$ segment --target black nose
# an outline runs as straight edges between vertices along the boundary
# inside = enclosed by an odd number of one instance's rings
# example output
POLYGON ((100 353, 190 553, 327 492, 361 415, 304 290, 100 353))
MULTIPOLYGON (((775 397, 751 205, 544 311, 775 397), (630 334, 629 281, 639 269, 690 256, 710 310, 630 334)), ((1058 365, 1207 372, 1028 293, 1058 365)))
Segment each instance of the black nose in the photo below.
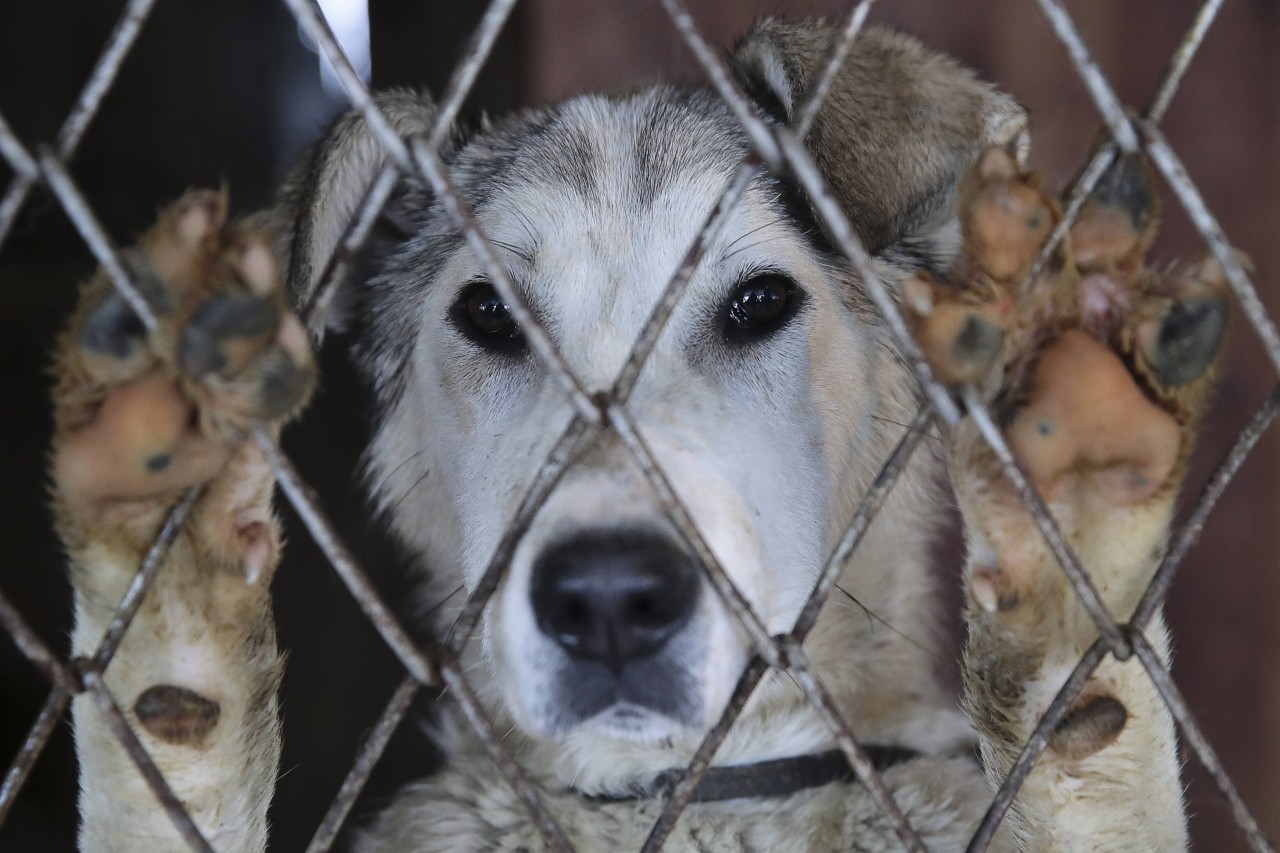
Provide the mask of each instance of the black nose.
POLYGON ((548 549, 535 562, 532 580, 532 604, 539 628, 573 656, 605 663, 618 672, 625 663, 656 653, 685 623, 694 609, 700 588, 694 563, 683 551, 661 536, 638 532, 591 532, 568 539, 548 549))

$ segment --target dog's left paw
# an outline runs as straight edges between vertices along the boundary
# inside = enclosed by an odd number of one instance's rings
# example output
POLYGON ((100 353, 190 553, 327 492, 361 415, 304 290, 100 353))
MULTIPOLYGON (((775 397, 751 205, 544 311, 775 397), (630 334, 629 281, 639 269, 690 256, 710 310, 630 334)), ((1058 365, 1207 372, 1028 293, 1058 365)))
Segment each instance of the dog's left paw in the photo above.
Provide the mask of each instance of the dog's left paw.
MULTIPOLYGON (((1159 214, 1146 163, 1138 157, 1121 157, 1107 171, 1062 243, 1036 272, 1037 258, 1062 217, 1060 205, 1002 149, 985 151, 960 189, 959 214, 966 245, 953 281, 942 284, 920 274, 904 283, 903 304, 930 365, 944 381, 969 385, 983 400, 1105 606, 1122 625, 1129 619, 1166 546, 1168 527, 1223 339, 1228 309, 1224 274, 1207 256, 1160 272, 1145 267, 1143 257, 1155 236, 1159 214)), ((952 480, 965 523, 969 552, 965 576, 968 634, 963 666, 966 705, 981 739, 988 776, 1000 783, 1068 675, 1101 632, 973 418, 966 418, 947 437, 952 480)), ((1096 668, 1049 738, 1046 751, 1023 782, 1012 809, 1026 849, 1093 850, 1094 838, 1108 837, 1117 849, 1182 849, 1186 843, 1173 722, 1138 662, 1106 659, 1096 668), (1095 827, 1096 835, 1082 839, 1079 826, 1095 827)), ((1167 655, 1167 635, 1159 615, 1144 630, 1158 654, 1167 655)))
MULTIPOLYGON (((1027 286, 1022 285, 1062 215, 1060 205, 1002 149, 985 151, 961 188, 959 212, 966 245, 954 282, 941 283, 919 274, 904 284, 903 302, 925 354, 943 381, 973 384, 989 402, 1000 428, 1105 602, 1121 624, 1129 617, 1164 547, 1169 522, 1224 336, 1228 307, 1224 274, 1207 256, 1160 272, 1144 266, 1143 257, 1157 232, 1158 208, 1147 165, 1140 157, 1120 157, 1101 179, 1067 236, 1027 286)), ((966 577, 970 634, 966 677, 980 730, 1012 745, 1027 734, 1055 688, 1046 672, 1066 672, 1099 634, 989 446, 968 419, 950 436, 951 474, 966 524, 971 557, 966 577), (1048 692, 1026 702, 1038 683, 1048 692)), ((1081 759, 1111 744, 1132 713, 1114 685, 1095 679, 1049 745, 1061 756, 1081 759)))
MULTIPOLYGON (((1143 255, 1155 236, 1158 215, 1146 165, 1139 157, 1119 158, 1095 188, 1068 235, 1027 287, 1022 284, 1062 214, 1058 202, 1040 191, 1036 177, 1021 172, 1005 150, 991 149, 983 154, 962 189, 959 205, 966 250, 954 283, 941 284, 919 274, 904 284, 904 301, 927 357, 944 381, 977 383, 989 400, 1009 443, 1096 581, 1122 612, 1143 582, 1142 569, 1151 567, 1150 551, 1159 549, 1221 346, 1228 309, 1225 278, 1216 262, 1206 256, 1159 273, 1144 266, 1143 255)), ((979 555, 968 583, 973 601, 991 615, 1020 611, 1034 623, 1049 615, 1032 603, 1062 578, 992 452, 970 424, 957 429, 952 444, 952 473, 979 555)))

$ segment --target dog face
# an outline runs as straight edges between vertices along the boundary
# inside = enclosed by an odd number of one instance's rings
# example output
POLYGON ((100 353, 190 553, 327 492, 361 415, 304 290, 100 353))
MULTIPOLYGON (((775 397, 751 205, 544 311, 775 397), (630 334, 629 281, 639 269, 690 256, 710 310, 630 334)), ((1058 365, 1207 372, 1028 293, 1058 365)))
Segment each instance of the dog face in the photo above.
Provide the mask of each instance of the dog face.
MULTIPOLYGON (((790 629, 836 533, 878 462, 865 441, 885 397, 909 396, 881 327, 859 286, 827 245, 805 201, 787 181, 760 170, 714 240, 644 367, 628 405, 639 431, 716 558, 771 633, 790 629)), ((585 446, 532 522, 484 616, 483 643, 494 692, 517 725, 546 738, 586 735, 653 743, 705 728, 719 715, 752 649, 616 433, 585 446)), ((744 133, 720 99, 702 90, 655 87, 613 97, 587 97, 516 116, 446 150, 454 184, 547 335, 589 392, 609 390, 661 294, 749 148, 744 133)), ((536 355, 480 263, 437 200, 411 184, 392 205, 396 237, 377 252, 354 294, 358 349, 381 409, 368 459, 373 496, 397 533, 437 574, 474 590, 536 472, 573 414, 559 382, 536 355)), ((807 139, 855 227, 888 273, 946 259, 955 235, 946 206, 957 175, 1013 107, 961 70, 899 36, 865 36, 807 139)), ((302 226, 294 235, 290 276, 303 293, 380 160, 358 119, 347 118, 323 144, 303 189, 285 203, 302 226)), ((826 47, 829 30, 766 27, 745 42, 734 61, 743 86, 783 121, 826 47)), ((381 101, 402 133, 423 130, 431 113, 403 94, 381 101)))
MULTIPOLYGON (((877 335, 858 310, 842 273, 790 188, 762 169, 712 245, 641 375, 629 405, 642 435, 730 577, 773 632, 788 628, 813 583, 825 546, 829 495, 876 400, 872 353, 877 335)), ((485 617, 484 642, 508 709, 530 731, 555 735, 581 727, 611 736, 652 739, 715 719, 750 648, 616 436, 609 435, 578 458, 525 536, 485 617)), ((718 100, 706 93, 659 88, 619 98, 588 97, 513 123, 467 145, 454 159, 458 184, 512 279, 567 363, 591 392, 611 387, 643 325, 748 149, 739 128, 718 100)), ((380 464, 417 452, 460 519, 459 566, 469 589, 477 583, 540 462, 571 415, 563 392, 529 346, 481 264, 440 212, 429 209, 418 232, 448 236, 406 243, 383 271, 387 292, 420 269, 421 281, 400 302, 379 309, 404 320, 403 399, 390 413, 385 429, 417 445, 371 456, 375 481, 390 474, 380 464)))

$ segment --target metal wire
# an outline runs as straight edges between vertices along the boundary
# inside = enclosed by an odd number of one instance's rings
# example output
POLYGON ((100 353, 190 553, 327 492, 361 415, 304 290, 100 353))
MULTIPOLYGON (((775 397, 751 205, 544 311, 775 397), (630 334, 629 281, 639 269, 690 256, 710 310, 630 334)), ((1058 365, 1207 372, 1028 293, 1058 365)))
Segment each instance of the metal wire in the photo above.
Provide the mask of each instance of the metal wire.
POLYGON ((254 437, 283 492, 289 500, 316 542, 375 628, 408 671, 422 684, 436 685, 440 683, 435 666, 411 639, 351 553, 342 542, 336 531, 319 507, 318 497, 303 480, 266 430, 258 427, 254 437))
POLYGON ((851 6, 837 38, 833 41, 823 62, 820 74, 804 94, 791 125, 796 136, 801 139, 806 138, 814 120, 833 83, 838 72, 842 68, 855 39, 864 26, 874 0, 863 0, 856 5, 851 6))
POLYGON ((1199 726, 1163 662, 1140 631, 1134 631, 1131 637, 1134 650, 1165 704, 1177 722, 1184 737, 1228 803, 1236 822, 1253 848, 1258 853, 1274 853, 1274 848, 1267 839, 1199 726))
MULTIPOLYGON (((116 78, 119 68, 131 50, 140 31, 152 11, 155 0, 130 0, 123 12, 89 78, 59 131, 55 148, 56 157, 63 162, 74 154, 84 133, 116 78)), ((15 165, 17 173, 0 203, 0 249, 8 235, 26 198, 38 178, 33 170, 19 168, 15 165)))
POLYGON ((0 825, 4 821, 31 771, 60 720, 70 699, 70 693, 60 687, 55 687, 48 695, 44 704, 0 786, 0 825))
MULTIPOLYGON (((1025 277, 1020 288, 1025 293, 1042 273, 1047 263, 1075 222, 1085 202, 1102 176, 1114 161, 1120 148, 1113 138, 1108 138, 1099 147, 1067 192, 1068 199, 1062 219, 1054 228, 1025 277)), ((1185 73, 1222 5, 1222 0, 1209 0, 1200 7, 1167 65, 1146 112, 1146 118, 1156 124, 1162 119, 1180 84, 1185 73)))
POLYGON ((411 676, 406 676, 395 691, 365 742, 358 751, 351 768, 307 848, 307 853, 324 853, 330 849, 351 809, 398 726, 410 709, 413 699, 423 686, 411 676))
MULTIPOLYGON (((311 841, 310 851, 328 850, 396 728, 422 685, 445 684, 530 815, 550 850, 572 850, 572 845, 501 738, 457 663, 527 528, 585 446, 611 432, 620 439, 727 608, 751 638, 756 648, 716 726, 703 738, 642 849, 660 850, 757 685, 771 669, 790 674, 831 729, 832 736, 908 850, 925 849, 801 647, 843 569, 934 421, 955 425, 963 414, 952 392, 936 381, 885 284, 802 143, 869 13, 873 0, 852 4, 790 126, 771 126, 759 116, 679 0, 661 0, 665 11, 758 152, 739 165, 659 298, 610 389, 594 394, 569 367, 504 269, 438 154, 517 0, 492 1, 466 46, 426 134, 401 138, 347 59, 313 0, 283 0, 303 31, 321 48, 387 159, 361 197, 301 313, 318 335, 329 302, 402 176, 409 175, 428 183, 509 306, 533 352, 565 394, 574 414, 535 475, 443 648, 419 649, 340 540, 313 493, 265 429, 254 436, 280 486, 341 579, 408 673, 385 707, 311 841), (823 567, 789 634, 773 637, 714 555, 625 405, 663 329, 761 166, 791 172, 803 186, 836 247, 858 275, 922 389, 925 401, 873 482, 823 567)), ((1136 654, 1193 750, 1212 776, 1254 850, 1272 849, 1142 631, 1158 611, 1177 567, 1200 532, 1213 506, 1280 411, 1279 384, 1245 427, 1176 535, 1127 625, 1121 625, 1108 610, 976 392, 962 388, 963 412, 974 419, 1100 632, 1050 704, 1010 769, 968 848, 985 850, 1056 728, 1105 657, 1136 654)), ((1220 264, 1275 367, 1280 371, 1280 336, 1236 255, 1173 150, 1157 128, 1222 2, 1203 2, 1170 62, 1142 120, 1131 121, 1058 0, 1035 0, 1091 95, 1112 136, 1093 153, 1071 190, 1065 214, 1041 255, 1039 265, 1065 236, 1092 189, 1119 152, 1146 151, 1171 186, 1220 264)), ((1 823, 73 695, 86 691, 186 842, 196 850, 210 847, 149 756, 101 678, 200 494, 193 489, 174 505, 92 656, 67 665, 47 646, 0 591, 0 626, 54 686, 0 787, 1 823)), ((65 167, 154 6, 154 0, 131 0, 59 133, 55 147, 31 154, 0 115, 0 153, 16 174, 0 204, 0 246, 32 187, 42 181, 51 189, 111 281, 149 329, 157 318, 65 167)))

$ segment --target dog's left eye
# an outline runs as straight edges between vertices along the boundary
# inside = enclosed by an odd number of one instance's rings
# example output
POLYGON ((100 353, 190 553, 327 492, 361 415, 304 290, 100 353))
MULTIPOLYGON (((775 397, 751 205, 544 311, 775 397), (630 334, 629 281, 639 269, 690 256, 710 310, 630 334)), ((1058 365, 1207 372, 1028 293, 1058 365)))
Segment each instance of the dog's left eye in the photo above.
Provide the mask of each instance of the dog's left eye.
POLYGON ((525 345, 523 336, 506 302, 489 282, 477 281, 470 284, 461 291, 450 312, 450 317, 455 326, 467 337, 485 349, 508 355, 516 355, 523 351, 525 345))
POLYGON ((729 298, 726 316, 725 331, 727 339, 734 342, 743 342, 764 337, 781 327, 793 316, 801 301, 801 294, 793 281, 780 273, 763 273, 752 277, 738 284, 729 298))

